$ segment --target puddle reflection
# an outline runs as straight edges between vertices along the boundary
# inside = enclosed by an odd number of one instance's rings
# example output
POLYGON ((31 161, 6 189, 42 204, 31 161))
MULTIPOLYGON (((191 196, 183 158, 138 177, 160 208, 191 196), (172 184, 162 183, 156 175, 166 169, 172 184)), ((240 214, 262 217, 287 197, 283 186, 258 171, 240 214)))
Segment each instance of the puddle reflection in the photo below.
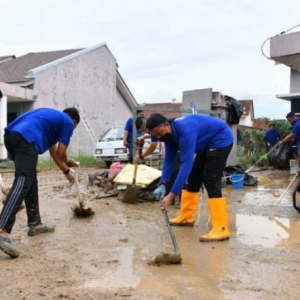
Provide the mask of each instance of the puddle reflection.
POLYGON ((237 230, 236 234, 238 240, 244 244, 253 245, 260 245, 269 248, 279 247, 286 248, 290 248, 294 246, 298 243, 300 243, 300 239, 299 234, 300 226, 299 222, 291 221, 289 219, 276 217, 267 217, 250 215, 246 215, 236 214, 236 224, 237 230))

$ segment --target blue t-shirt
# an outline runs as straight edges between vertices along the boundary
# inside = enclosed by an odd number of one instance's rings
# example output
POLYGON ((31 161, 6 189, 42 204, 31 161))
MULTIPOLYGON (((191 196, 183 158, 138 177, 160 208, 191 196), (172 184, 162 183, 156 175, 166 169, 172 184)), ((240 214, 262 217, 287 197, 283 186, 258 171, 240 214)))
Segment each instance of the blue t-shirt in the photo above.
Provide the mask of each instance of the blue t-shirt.
POLYGON ((294 133, 296 135, 297 141, 297 147, 300 147, 300 118, 298 117, 294 125, 293 124, 292 133, 294 133))
POLYGON ((67 148, 74 129, 74 125, 72 120, 70 116, 60 111, 54 109, 46 108, 41 108, 39 109, 33 110, 23 114, 7 126, 5 129, 6 132, 10 132, 12 131, 17 132, 22 135, 25 140, 29 143, 34 143, 35 148, 40 155, 49 149, 49 148, 59 142, 64 144, 67 148))
POLYGON ((151 142, 159 142, 159 138, 158 138, 155 136, 151 134, 150 137, 151 142))
POLYGON ((234 140, 232 132, 228 125, 223 120, 206 115, 197 114, 176 119, 171 123, 172 129, 172 140, 165 143, 165 161, 161 181, 170 181, 173 171, 177 153, 180 149, 181 157, 181 166, 175 182, 171 190, 171 192, 178 195, 186 182, 193 166, 194 158, 194 153, 201 153, 211 149, 217 149, 226 147, 232 145, 234 140))
POLYGON ((272 130, 267 130, 264 137, 265 137, 265 141, 268 143, 270 143, 273 147, 277 142, 278 140, 279 142, 280 136, 280 135, 278 131, 274 129, 272 130))
MULTIPOLYGON (((128 131, 127 141, 128 143, 132 143, 133 141, 133 119, 131 118, 129 118, 126 123, 124 129, 128 131)), ((137 137, 139 137, 143 135, 143 132, 139 130, 137 130, 137 137)))

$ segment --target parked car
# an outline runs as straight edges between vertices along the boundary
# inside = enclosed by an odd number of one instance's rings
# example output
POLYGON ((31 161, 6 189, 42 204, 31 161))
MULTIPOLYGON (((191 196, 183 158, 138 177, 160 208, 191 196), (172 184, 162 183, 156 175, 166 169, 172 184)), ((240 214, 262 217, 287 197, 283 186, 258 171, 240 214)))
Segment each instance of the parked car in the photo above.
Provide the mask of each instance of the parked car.
MULTIPOLYGON (((113 127, 109 129, 97 143, 94 156, 97 161, 104 161, 108 168, 114 161, 127 162, 128 160, 128 155, 127 151, 128 149, 123 146, 124 127, 119 126, 117 127, 113 127)), ((150 156, 145 159, 147 160, 151 159, 154 160, 158 160, 160 157, 158 146, 154 153, 150 156)), ((150 140, 145 140, 144 147, 145 148, 149 147, 150 140)))

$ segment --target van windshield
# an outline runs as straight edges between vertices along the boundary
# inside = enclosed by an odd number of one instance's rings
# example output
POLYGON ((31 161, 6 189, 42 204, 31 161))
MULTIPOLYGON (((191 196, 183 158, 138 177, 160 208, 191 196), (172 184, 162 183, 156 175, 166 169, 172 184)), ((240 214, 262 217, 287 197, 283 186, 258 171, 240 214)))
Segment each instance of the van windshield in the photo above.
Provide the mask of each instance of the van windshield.
POLYGON ((122 127, 117 127, 109 129, 101 139, 101 141, 108 141, 123 140, 124 130, 124 128, 122 127))

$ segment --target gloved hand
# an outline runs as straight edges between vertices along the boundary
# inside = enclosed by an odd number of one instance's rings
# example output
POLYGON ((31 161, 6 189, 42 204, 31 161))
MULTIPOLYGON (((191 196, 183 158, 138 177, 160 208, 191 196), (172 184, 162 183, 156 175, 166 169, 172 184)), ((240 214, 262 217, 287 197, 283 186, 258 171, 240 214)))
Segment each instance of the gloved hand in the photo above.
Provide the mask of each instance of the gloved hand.
POLYGON ((154 193, 153 193, 156 200, 159 201, 163 198, 164 198, 164 197, 166 193, 166 189, 165 185, 162 184, 158 186, 154 191, 154 193))

